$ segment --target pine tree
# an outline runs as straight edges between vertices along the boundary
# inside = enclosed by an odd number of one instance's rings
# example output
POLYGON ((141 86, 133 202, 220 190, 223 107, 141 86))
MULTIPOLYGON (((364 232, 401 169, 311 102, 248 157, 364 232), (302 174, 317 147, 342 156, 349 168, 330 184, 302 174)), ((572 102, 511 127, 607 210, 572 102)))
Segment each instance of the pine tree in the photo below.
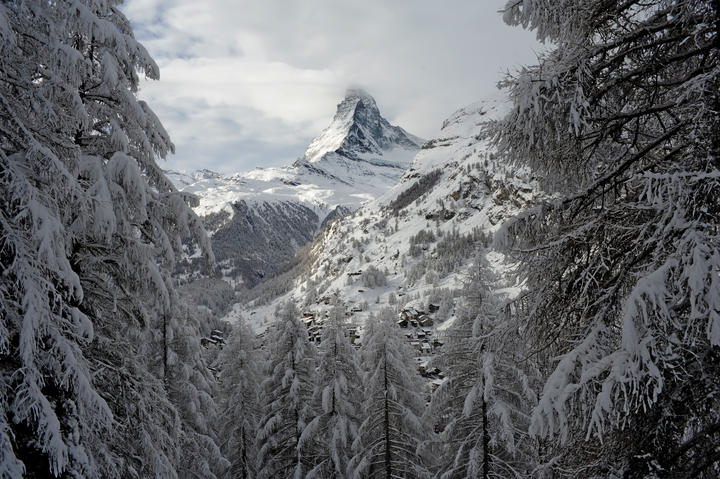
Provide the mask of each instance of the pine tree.
POLYGON ((548 368, 542 395, 533 415, 531 432, 549 441, 545 459, 572 477, 597 475, 707 477, 716 476, 720 451, 720 361, 720 253, 719 225, 720 169, 720 4, 716 1, 611 1, 567 0, 558 2, 508 1, 505 14, 506 22, 535 29, 539 39, 554 44, 536 65, 505 81, 515 108, 497 127, 498 147, 508 160, 533 168, 553 198, 517 218, 504 228, 504 242, 518 253, 529 294, 526 323, 535 342, 531 350, 548 368))
POLYGON ((357 435, 361 406, 360 401, 362 397, 362 374, 357 359, 357 353, 346 336, 347 330, 344 306, 336 299, 329 316, 324 323, 319 352, 318 370, 313 397, 313 408, 317 413, 303 432, 301 439, 301 446, 306 442, 311 449, 314 466, 308 473, 307 478, 345 478, 348 462, 351 457, 351 447, 357 435))
POLYGON ((432 360, 429 366, 443 369, 447 378, 433 394, 427 417, 443 429, 435 444, 429 444, 431 450, 438 450, 441 458, 439 470, 441 478, 489 478, 530 477, 537 465, 535 454, 537 447, 528 434, 528 417, 537 397, 532 388, 535 371, 523 360, 523 340, 509 318, 501 310, 501 303, 490 288, 497 285, 483 250, 476 255, 472 271, 463 293, 465 304, 452 327, 447 332, 441 353, 432 360))
POLYGON ((149 358, 158 347, 150 331, 172 312, 170 268, 180 249, 180 236, 195 236, 210 252, 199 221, 154 161, 174 148, 151 108, 135 98, 139 69, 152 78, 158 78, 158 68, 132 34, 129 22, 111 1, 44 2, 6 2, 0 8, 0 58, 4 59, 0 77, 0 293, 0 477, 34 477, 59 476, 96 477, 176 477, 177 444, 182 422, 149 358))
POLYGON ((211 479, 221 478, 230 465, 219 447, 214 428, 218 410, 215 399, 217 385, 214 377, 202 358, 200 348, 200 326, 187 305, 179 304, 169 326, 168 343, 165 383, 171 401, 178 411, 182 426, 179 444, 182 452, 179 457, 178 474, 180 478, 192 478, 201 477, 211 479))
POLYGON ((233 331, 219 358, 221 375, 221 390, 220 394, 222 411, 219 417, 220 433, 224 440, 222 447, 225 456, 232 462, 226 478, 249 479, 256 477, 256 464, 257 454, 256 441, 258 425, 260 418, 260 398, 258 394, 262 380, 263 363, 260 350, 256 342, 254 333, 242 320, 233 331))
POLYGON ((416 478, 429 476, 426 461, 417 452, 418 447, 429 431, 421 419, 425 406, 424 391, 426 387, 418 373, 410 347, 395 323, 395 315, 391 309, 382 309, 377 318, 371 316, 366 323, 361 351, 362 362, 367 369, 364 381, 365 394, 363 416, 358 436, 353 445, 354 455, 348 466, 348 476, 358 478, 393 477, 416 478))
POLYGON ((264 414, 259 424, 258 437, 258 478, 302 478, 312 465, 305 448, 301 448, 300 440, 307 423, 312 419, 313 415, 310 405, 314 380, 315 354, 314 348, 309 342, 307 330, 300 320, 300 313, 294 303, 289 301, 278 307, 275 323, 268 339, 268 367, 267 376, 261 387, 264 395, 264 414))

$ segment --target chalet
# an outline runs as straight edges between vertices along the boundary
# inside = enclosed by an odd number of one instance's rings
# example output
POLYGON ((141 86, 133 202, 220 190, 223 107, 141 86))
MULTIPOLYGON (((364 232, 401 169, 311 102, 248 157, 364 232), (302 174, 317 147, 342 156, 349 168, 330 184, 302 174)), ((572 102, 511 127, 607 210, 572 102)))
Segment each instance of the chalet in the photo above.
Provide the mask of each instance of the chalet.
POLYGON ((399 314, 400 318, 408 320, 415 319, 417 318, 419 314, 418 313, 415 309, 411 308, 407 308, 402 310, 399 314))
POLYGON ((357 330, 357 328, 350 328, 348 332, 349 334, 349 340, 351 344, 355 344, 356 340, 359 338, 357 330))
POLYGON ((202 347, 207 348, 211 346, 209 345, 214 345, 219 347, 221 350, 225 343, 223 336, 221 336, 222 332, 221 331, 219 336, 214 330, 210 337, 203 337, 199 340, 202 347))
POLYGON ((424 331, 422 330, 421 330, 416 333, 417 340, 418 339, 425 339, 426 335, 424 331))
POLYGON ((211 333, 209 340, 213 343, 217 345, 224 345, 225 343, 224 336, 223 338, 224 334, 222 331, 218 330, 213 330, 211 333))
POLYGON ((401 328, 407 328, 409 324, 408 320, 406 319, 402 319, 402 318, 398 320, 397 323, 401 328))
POLYGON ((426 315, 420 315, 417 320, 418 324, 423 327, 430 327, 434 325, 433 319, 426 315))
POLYGON ((429 304, 428 305, 428 309, 430 313, 434 313, 438 311, 439 309, 439 305, 436 305, 431 303, 429 304))
POLYGON ((432 351, 431 348, 430 344, 426 342, 422 342, 424 343, 421 343, 421 352, 424 354, 431 354, 432 351))
POLYGON ((409 322, 411 326, 417 327, 422 317, 423 321, 429 326, 432 326, 432 319, 428 317, 424 311, 417 310, 413 308, 407 308, 402 310, 399 314, 400 320, 405 320, 409 322))
POLYGON ((411 341, 410 343, 411 347, 417 350, 417 351, 421 351, 421 343, 417 341, 411 341))

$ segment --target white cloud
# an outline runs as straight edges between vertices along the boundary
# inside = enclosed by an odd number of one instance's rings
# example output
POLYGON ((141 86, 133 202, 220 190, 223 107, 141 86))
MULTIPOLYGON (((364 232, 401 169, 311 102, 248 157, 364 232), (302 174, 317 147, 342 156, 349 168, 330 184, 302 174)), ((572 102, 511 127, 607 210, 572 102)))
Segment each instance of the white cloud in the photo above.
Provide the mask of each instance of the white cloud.
POLYGON ((336 0, 305 0, 301 2, 274 2, 218 0, 129 0, 124 10, 142 41, 161 67, 161 81, 144 83, 141 93, 160 116, 177 146, 177 155, 167 162, 170 167, 198 168, 205 167, 233 171, 286 163, 289 158, 301 156, 308 141, 328 123, 347 86, 353 85, 365 87, 376 99, 383 115, 413 133, 427 138, 435 135, 444 118, 455 110, 490 93, 503 70, 533 61, 535 44, 530 33, 506 27, 497 13, 503 0, 437 2, 432 0, 366 0, 362 2, 340 2, 336 0))

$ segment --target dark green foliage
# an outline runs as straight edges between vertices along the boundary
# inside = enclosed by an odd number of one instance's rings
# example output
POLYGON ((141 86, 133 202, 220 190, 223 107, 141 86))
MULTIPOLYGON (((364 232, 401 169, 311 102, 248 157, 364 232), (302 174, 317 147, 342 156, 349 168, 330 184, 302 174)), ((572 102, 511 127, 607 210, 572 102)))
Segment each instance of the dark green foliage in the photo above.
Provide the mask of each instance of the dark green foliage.
POLYGON ((396 199, 391 202, 388 206, 392 211, 397 212, 408 206, 435 186, 442 176, 442 170, 435 170, 422 177, 406 190, 399 194, 396 199))

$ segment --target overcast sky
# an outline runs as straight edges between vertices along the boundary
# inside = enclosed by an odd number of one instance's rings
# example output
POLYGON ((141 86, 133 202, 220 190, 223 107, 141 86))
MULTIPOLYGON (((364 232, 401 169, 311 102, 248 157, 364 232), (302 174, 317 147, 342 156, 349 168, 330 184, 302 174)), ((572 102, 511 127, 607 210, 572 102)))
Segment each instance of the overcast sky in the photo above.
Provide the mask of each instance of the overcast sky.
POLYGON ((165 168, 190 170, 206 168, 227 173, 288 164, 302 156, 309 141, 328 125, 347 87, 361 87, 374 96, 382 114, 390 121, 419 136, 430 139, 437 134, 443 120, 455 110, 491 94, 503 72, 534 61, 538 47, 532 33, 506 26, 498 13, 506 0, 281 0, 128 0, 123 10, 133 24, 136 35, 160 66, 161 80, 142 83, 140 94, 160 117, 176 145, 176 154, 160 164, 165 168))

